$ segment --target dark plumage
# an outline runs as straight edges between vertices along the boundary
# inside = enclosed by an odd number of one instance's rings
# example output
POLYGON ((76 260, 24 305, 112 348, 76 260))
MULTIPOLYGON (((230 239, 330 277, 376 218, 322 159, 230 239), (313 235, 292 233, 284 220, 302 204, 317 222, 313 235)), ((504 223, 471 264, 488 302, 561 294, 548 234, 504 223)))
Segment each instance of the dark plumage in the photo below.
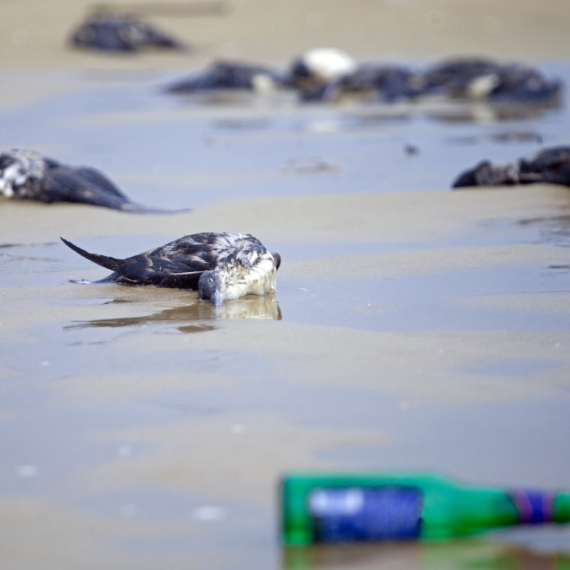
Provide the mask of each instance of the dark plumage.
POLYGON ((458 93, 464 91, 469 84, 477 78, 493 74, 497 71, 498 67, 496 63, 488 59, 476 58, 453 58, 439 63, 428 69, 424 76, 424 87, 426 91, 444 91, 452 93, 458 93))
POLYGON ((517 103, 533 103, 556 106, 560 104, 560 100, 562 93, 562 82, 559 80, 549 80, 539 71, 531 67, 520 64, 512 64, 503 66, 498 75, 499 79, 497 84, 490 95, 493 100, 517 103))
POLYGON ((528 158, 522 158, 514 162, 501 165, 494 165, 488 161, 483 161, 474 167, 460 174, 453 184, 454 188, 478 186, 493 186, 538 183, 551 183, 570 186, 570 147, 552 147, 541 151, 528 158))
POLYGON ((558 105, 562 89, 562 83, 557 80, 548 80, 537 70, 529 66, 520 64, 500 64, 489 59, 477 58, 454 58, 434 66, 424 74, 424 89, 426 93, 439 92, 453 97, 468 98, 483 98, 493 101, 513 103, 531 103, 547 105, 558 105))
POLYGON ((106 12, 92 14, 71 37, 71 43, 77 47, 108 51, 132 52, 147 48, 174 49, 185 49, 184 45, 130 14, 106 12))
POLYGON ((509 164, 501 165, 493 165, 489 160, 482 161, 473 168, 465 171, 457 177, 452 186, 453 188, 457 188, 479 186, 490 186, 513 185, 519 183, 518 172, 516 165, 509 164))
POLYGON ((331 82, 326 85, 308 92, 304 92, 302 96, 305 100, 337 101, 345 95, 370 96, 374 99, 389 103, 397 100, 417 97, 421 92, 421 82, 420 77, 405 68, 397 66, 374 64, 367 64, 358 67, 355 71, 331 82))
POLYGON ((211 301, 217 305, 226 300, 233 300, 248 294, 264 294, 274 291, 276 287, 276 273, 281 261, 279 254, 269 252, 258 239, 248 234, 213 233, 209 232, 186 236, 165 245, 126 259, 118 259, 88 252, 61 238, 66 245, 87 259, 112 271, 111 275, 101 281, 133 285, 154 285, 160 287, 198 290, 201 299, 211 301))
POLYGON ((453 58, 433 66, 424 73, 417 73, 402 66, 377 63, 358 64, 352 57, 340 50, 332 48, 313 49, 294 59, 287 71, 281 72, 263 66, 222 60, 215 62, 205 71, 175 82, 165 88, 169 93, 192 93, 225 90, 269 91, 276 88, 293 88, 302 101, 333 102, 341 100, 346 96, 389 103, 403 99, 414 99, 435 93, 454 98, 476 99, 509 104, 531 104, 539 106, 559 106, 563 87, 561 81, 548 79, 539 71, 529 66, 520 64, 502 64, 486 58, 453 58))
POLYGON ((166 210, 153 209, 132 202, 107 178, 100 171, 87 167, 77 167, 64 165, 50 158, 46 158, 34 151, 19 149, 13 149, 0 154, 0 195, 10 199, 36 200, 46 203, 65 202, 80 203, 137 213, 170 213, 166 210))
POLYGON ((263 66, 226 61, 216 61, 206 71, 176 82, 167 87, 166 90, 171 93, 188 93, 220 89, 241 90, 254 90, 263 91, 282 86, 283 81, 275 71, 263 66))

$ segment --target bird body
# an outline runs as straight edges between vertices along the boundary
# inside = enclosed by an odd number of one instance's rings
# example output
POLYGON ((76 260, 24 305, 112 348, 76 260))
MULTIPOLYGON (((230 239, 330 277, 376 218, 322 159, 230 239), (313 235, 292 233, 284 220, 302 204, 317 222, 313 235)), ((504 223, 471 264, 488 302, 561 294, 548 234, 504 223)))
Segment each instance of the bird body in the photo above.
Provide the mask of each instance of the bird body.
POLYGON ((320 93, 316 90, 308 95, 324 101, 332 101, 339 100, 345 95, 369 96, 373 99, 385 102, 392 102, 404 99, 412 99, 421 94, 421 81, 418 75, 407 69, 399 66, 376 64, 363 64, 354 71, 331 82, 322 89, 320 93))
POLYGON ((487 160, 481 162, 474 167, 463 172, 457 177, 453 184, 454 188, 478 186, 495 186, 538 183, 550 183, 570 186, 570 147, 561 146, 543 149, 531 157, 524 157, 511 163, 501 164, 494 164, 487 160))
POLYGON ((0 154, 0 196, 11 199, 33 200, 49 203, 63 202, 80 203, 136 213, 173 213, 170 211, 150 208, 133 202, 110 181, 104 174, 93 168, 81 166, 77 167, 62 164, 35 151, 22 149, 13 149, 0 154))
POLYGON ((198 290, 201 299, 211 301, 218 305, 227 300, 233 300, 249 294, 262 295, 276 290, 276 272, 281 263, 279 254, 269 252, 258 239, 248 234, 237 234, 208 232, 189 235, 152 250, 124 259, 119 259, 87 252, 62 238, 65 244, 84 257, 114 272, 102 281, 133 285, 153 285, 161 287, 198 290))
POLYGON ((483 99, 496 102, 519 104, 523 103, 558 106, 563 88, 561 81, 547 79, 540 71, 529 66, 521 64, 502 64, 489 59, 481 58, 452 58, 435 65, 424 74, 424 87, 425 93, 442 92, 454 97, 472 99, 483 99))
POLYGON ((283 85, 283 79, 279 77, 278 73, 265 66, 222 60, 214 62, 206 71, 178 81, 168 86, 166 90, 171 93, 191 93, 218 90, 248 90, 258 92, 272 91, 283 85))
POLYGON ((71 39, 72 45, 79 48, 84 48, 108 52, 134 52, 149 48, 184 50, 184 45, 140 19, 135 14, 121 13, 115 13, 111 11, 102 10, 92 14, 86 20, 74 33, 71 39))

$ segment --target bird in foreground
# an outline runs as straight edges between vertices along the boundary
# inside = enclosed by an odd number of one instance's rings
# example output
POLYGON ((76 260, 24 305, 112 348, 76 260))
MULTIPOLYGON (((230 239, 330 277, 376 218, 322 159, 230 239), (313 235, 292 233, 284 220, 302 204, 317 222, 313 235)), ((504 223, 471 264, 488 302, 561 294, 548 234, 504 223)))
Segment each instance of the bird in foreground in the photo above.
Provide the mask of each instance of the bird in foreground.
POLYGON ((280 254, 269 252, 258 239, 248 234, 239 234, 206 232, 186 236, 165 245, 125 259, 118 259, 102 255, 89 253, 61 237, 63 243, 87 259, 114 272, 98 283, 116 283, 132 285, 154 285, 159 287, 197 290, 201 300, 213 302, 217 306, 228 300, 234 300, 249 294, 262 295, 276 290, 276 274, 281 262, 280 254))
POLYGON ((62 202, 81 203, 135 213, 174 213, 171 211, 150 208, 130 201, 107 177, 97 170, 89 167, 64 165, 55 160, 43 156, 35 151, 20 149, 13 149, 0 154, 0 196, 10 199, 33 200, 49 203, 62 202))
POLYGON ((461 173, 453 183, 453 188, 480 186, 497 186, 538 183, 549 183, 570 186, 570 147, 561 146, 543 149, 531 157, 523 158, 511 163, 501 164, 493 164, 487 160, 481 162, 474 167, 461 173))

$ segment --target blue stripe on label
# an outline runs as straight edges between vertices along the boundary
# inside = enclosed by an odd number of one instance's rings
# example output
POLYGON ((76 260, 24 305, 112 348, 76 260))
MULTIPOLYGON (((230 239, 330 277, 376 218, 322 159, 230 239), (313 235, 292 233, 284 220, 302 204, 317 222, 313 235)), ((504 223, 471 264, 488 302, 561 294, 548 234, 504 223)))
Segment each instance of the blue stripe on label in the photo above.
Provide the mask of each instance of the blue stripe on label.
POLYGON ((420 533, 422 498, 420 491, 413 488, 390 487, 378 489, 358 488, 330 488, 314 490, 309 497, 309 509, 313 517, 317 540, 324 542, 340 542, 413 539, 418 537, 420 533))
POLYGON ((512 492, 512 498, 519 513, 520 523, 529 524, 538 524, 551 521, 553 497, 550 493, 538 490, 521 489, 512 492))

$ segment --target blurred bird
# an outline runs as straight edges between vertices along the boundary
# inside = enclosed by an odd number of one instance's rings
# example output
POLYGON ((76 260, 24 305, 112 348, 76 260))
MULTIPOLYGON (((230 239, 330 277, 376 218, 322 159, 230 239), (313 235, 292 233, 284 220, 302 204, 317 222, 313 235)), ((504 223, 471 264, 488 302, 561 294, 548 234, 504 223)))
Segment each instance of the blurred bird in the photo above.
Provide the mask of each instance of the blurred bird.
POLYGON ((173 213, 173 211, 150 208, 130 201, 109 179, 96 169, 81 166, 77 167, 64 165, 35 151, 20 149, 13 149, 0 154, 0 196, 10 199, 34 200, 46 203, 64 202, 81 203, 135 213, 173 213))
POLYGON ((478 186, 494 186, 539 183, 550 183, 570 186, 570 147, 561 146, 544 149, 529 158, 522 158, 512 163, 495 165, 487 160, 481 162, 473 168, 465 171, 459 175, 453 184, 454 188, 478 186))
POLYGON ((157 30, 151 25, 140 20, 135 14, 117 13, 105 10, 101 10, 92 14, 74 33, 71 38, 71 43, 76 47, 93 49, 103 51, 135 52, 145 48, 151 48, 185 50, 186 46, 165 34, 157 30))
POLYGON ((240 90, 250 90, 261 92, 273 90, 284 85, 283 80, 278 73, 264 66, 220 60, 215 62, 205 71, 175 82, 166 88, 167 93, 188 93, 221 89, 240 90))
POLYGON ((546 105, 559 105, 562 91, 562 83, 557 80, 548 80, 537 69, 521 64, 500 64, 491 60, 482 58, 453 58, 434 66, 424 74, 424 89, 426 93, 441 92, 453 97, 488 100, 512 103, 530 103, 546 105))
POLYGON ((335 101, 351 95, 361 98, 368 97, 374 100, 390 103, 403 99, 413 99, 422 93, 421 79, 418 75, 403 67, 379 64, 363 64, 354 71, 335 80, 326 85, 320 92, 317 90, 313 91, 312 96, 324 101, 335 101))

